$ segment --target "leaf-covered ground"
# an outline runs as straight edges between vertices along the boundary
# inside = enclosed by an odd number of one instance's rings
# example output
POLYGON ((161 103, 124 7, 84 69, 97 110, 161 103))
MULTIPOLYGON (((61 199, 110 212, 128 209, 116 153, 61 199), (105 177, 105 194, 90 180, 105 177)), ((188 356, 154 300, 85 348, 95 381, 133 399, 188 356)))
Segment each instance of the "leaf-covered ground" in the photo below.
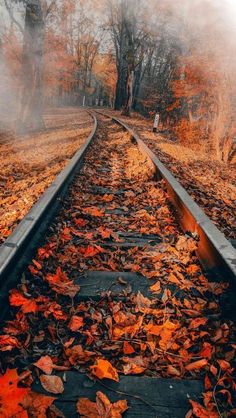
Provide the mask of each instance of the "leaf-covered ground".
POLYGON ((0 135, 0 162, 1 166, 0 181, 0 244, 10 234, 16 225, 30 209, 44 191, 52 182, 57 174, 62 170, 73 155, 79 149, 91 130, 92 124, 91 116, 81 110, 63 109, 63 113, 61 109, 50 109, 45 117, 46 130, 41 132, 18 137, 7 135, 0 135))
POLYGON ((120 112, 108 111, 117 117, 123 119, 139 133, 141 137, 152 150, 180 182, 192 197, 199 205, 227 238, 232 240, 236 240, 236 225, 235 221, 236 205, 236 168, 235 164, 228 165, 215 160, 206 150, 192 149, 179 143, 176 143, 171 132, 164 132, 160 125, 160 130, 156 135, 152 131, 153 122, 134 114, 132 118, 127 118, 121 117, 120 112))
MULTIPOLYGON (((88 153, 82 173, 78 175, 58 216, 51 228, 44 245, 40 248, 22 277, 21 284, 10 293, 11 317, 3 326, 0 338, 1 356, 0 365, 4 384, 0 386, 0 416, 11 416, 8 408, 25 416, 37 416, 35 405, 40 404, 42 409, 40 417, 61 415, 46 415, 46 411, 52 410, 54 398, 64 390, 63 382, 56 372, 73 369, 88 374, 95 379, 110 379, 117 382, 121 375, 140 375, 204 380, 205 388, 201 405, 192 399, 187 417, 226 417, 235 415, 235 358, 236 344, 234 323, 222 315, 222 305, 226 306, 228 302, 228 284, 214 280, 209 281, 202 271, 195 254, 197 246, 197 236, 183 235, 175 221, 162 183, 154 182, 151 170, 135 145, 130 142, 129 135, 110 122, 103 120, 95 142, 88 153), (148 295, 132 291, 132 287, 118 274, 108 290, 104 293, 98 288, 97 298, 80 299, 80 294, 86 287, 86 272, 91 271, 134 272, 151 281, 148 295), (30 388, 32 382, 40 382, 43 388, 52 396, 40 398, 30 388), (127 236, 151 237, 144 245, 127 245, 127 236), (117 283, 124 289, 118 295, 113 289, 117 283), (8 400, 14 390, 14 400, 9 407, 8 400), (9 388, 9 378, 14 381, 13 387, 9 388)), ((126 399, 112 405, 103 393, 97 392, 96 404, 93 399, 77 399, 77 411, 82 417, 120 417, 127 408, 126 399)))

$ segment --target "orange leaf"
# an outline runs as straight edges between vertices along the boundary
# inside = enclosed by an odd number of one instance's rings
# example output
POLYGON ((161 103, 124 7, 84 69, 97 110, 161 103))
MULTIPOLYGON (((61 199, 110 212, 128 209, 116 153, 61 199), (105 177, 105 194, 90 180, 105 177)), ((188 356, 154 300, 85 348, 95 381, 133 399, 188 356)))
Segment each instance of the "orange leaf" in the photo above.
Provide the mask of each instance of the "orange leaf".
POLYGON ((30 389, 28 388, 18 388, 19 377, 16 369, 8 369, 4 375, 0 376, 0 414, 1 418, 7 418, 12 417, 17 415, 21 418, 28 418, 28 414, 22 408, 21 404, 30 389))
POLYGON ((119 380, 118 374, 116 369, 113 367, 109 361, 101 359, 98 359, 96 365, 90 366, 93 376, 94 375, 100 379, 102 379, 107 378, 118 382, 119 380))
POLYGON ((209 411, 202 406, 198 403, 194 401, 190 400, 190 402, 192 406, 193 412, 197 418, 218 418, 218 413, 216 413, 209 411))
POLYGON ((205 325, 207 321, 207 319, 205 318, 196 318, 194 319, 190 322, 189 327, 191 329, 195 329, 202 325, 205 325))
POLYGON ((156 293, 160 293, 161 288, 161 284, 160 281, 157 281, 155 284, 150 287, 151 292, 156 293))
POLYGON ((47 391, 54 394, 59 394, 63 393, 64 389, 64 386, 62 381, 60 377, 56 376, 41 375, 40 377, 40 381, 43 388, 47 391))
POLYGON ((211 365, 210 368, 210 372, 216 377, 218 373, 217 368, 215 366, 211 365))
POLYGON ((0 335, 0 351, 10 351, 15 348, 19 348, 20 346, 19 342, 18 342, 17 338, 9 335, 0 335))
POLYGON ((77 403, 77 411, 82 417, 87 418, 122 418, 122 414, 128 409, 128 405, 126 400, 120 400, 112 404, 106 396, 106 395, 101 392, 96 392, 96 403, 91 401, 86 398, 81 398, 77 403))
POLYGON ((23 313, 36 313, 37 311, 37 305, 34 299, 29 299, 23 296, 18 290, 15 289, 11 291, 9 299, 11 305, 14 306, 20 306, 23 313))
POLYGON ((47 355, 42 357, 36 362, 34 363, 33 364, 45 373, 50 375, 52 373, 53 367, 53 363, 50 356, 47 355))
POLYGON ((71 319, 69 325, 69 329, 74 332, 79 330, 83 325, 83 318, 79 316, 74 315, 71 319))
POLYGON ((190 371, 194 370, 198 370, 206 366, 208 363, 206 359, 202 359, 197 361, 196 361, 187 365, 186 368, 186 370, 190 371))
POLYGON ((131 344, 128 343, 130 342, 125 341, 124 343, 123 350, 124 354, 129 355, 129 354, 133 354, 135 351, 131 344))
POLYGON ((97 245, 95 246, 91 246, 91 245, 86 248, 84 247, 80 248, 80 253, 84 255, 83 256, 87 258, 89 257, 93 257, 100 253, 104 252, 103 248, 97 245))
POLYGON ((225 371, 231 368, 231 367, 230 363, 224 360, 217 360, 217 361, 220 366, 221 370, 225 371))
POLYGON ((206 375, 204 381, 204 385, 206 390, 208 390, 212 388, 212 384, 208 376, 209 375, 206 375))
POLYGON ((167 369, 167 373, 173 376, 181 376, 181 372, 173 366, 171 365, 169 365, 167 369))
POLYGON ((85 213, 95 217, 102 217, 104 216, 104 212, 100 210, 95 207, 86 207, 88 208, 84 208, 83 211, 85 213))

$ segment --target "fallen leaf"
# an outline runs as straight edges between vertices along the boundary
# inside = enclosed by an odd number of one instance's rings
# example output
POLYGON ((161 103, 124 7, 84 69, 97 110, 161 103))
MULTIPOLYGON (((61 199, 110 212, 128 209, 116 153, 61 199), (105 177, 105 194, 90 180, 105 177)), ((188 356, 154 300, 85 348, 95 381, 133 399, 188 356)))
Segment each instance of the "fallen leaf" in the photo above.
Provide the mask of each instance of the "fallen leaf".
POLYGON ((196 329, 200 327, 201 325, 205 325, 207 322, 207 318, 196 318, 192 320, 191 319, 189 326, 190 329, 196 329))
POLYGON ((70 330, 75 332, 79 330, 83 325, 84 321, 83 323, 83 318, 79 316, 74 315, 74 317, 73 315, 68 326, 70 330))
POLYGON ((93 402, 86 398, 81 398, 77 403, 77 411, 82 417, 87 418, 122 418, 122 414, 128 409, 128 405, 126 400, 120 400, 112 404, 109 400, 106 395, 101 392, 96 392, 96 402, 93 402))
POLYGON ((64 386, 61 378, 57 376, 40 375, 40 381, 43 388, 47 391, 54 394, 59 394, 63 393, 64 389, 64 386))
POLYGON ((96 364, 92 366, 90 366, 90 370, 93 372, 91 373, 100 379, 102 379, 107 378, 118 382, 119 380, 118 374, 116 370, 111 364, 109 361, 101 359, 98 359, 96 364))
POLYGON ((125 341, 124 342, 123 351, 125 355, 133 354, 135 351, 131 344, 129 342, 125 341))
POLYGON ((19 348, 20 346, 19 342, 18 342, 17 338, 9 335, 0 335, 0 351, 10 351, 15 348, 19 348))
POLYGON ((53 363, 50 356, 46 355, 47 356, 42 356, 37 362, 33 363, 33 364, 45 373, 50 375, 52 373, 53 369, 53 363))
POLYGON ((21 418, 28 418, 27 412, 23 409, 21 404, 26 396, 30 390, 29 388, 22 388, 18 387, 19 377, 16 369, 8 369, 4 375, 0 376, 0 414, 1 418, 8 418, 18 416, 21 418))
POLYGON ((9 300, 11 305, 21 307, 22 312, 27 313, 36 313, 37 309, 37 305, 34 299, 29 299, 23 296, 18 290, 15 289, 10 292, 9 300))
POLYGON ((155 284, 150 287, 151 292, 154 293, 160 293, 161 287, 161 285, 160 281, 157 281, 155 284))
POLYGON ((206 359, 203 359, 199 360, 189 364, 185 367, 187 371, 199 370, 200 369, 206 366, 208 363, 206 359))
POLYGON ((24 408, 28 413, 27 417, 42 418, 49 416, 48 414, 48 410, 56 398, 32 392, 29 392, 25 397, 22 403, 22 405, 24 408))
POLYGON ((219 417, 218 413, 213 412, 206 409, 201 405, 198 403, 194 401, 190 400, 190 404, 191 402, 193 412, 197 418, 217 418, 219 417))

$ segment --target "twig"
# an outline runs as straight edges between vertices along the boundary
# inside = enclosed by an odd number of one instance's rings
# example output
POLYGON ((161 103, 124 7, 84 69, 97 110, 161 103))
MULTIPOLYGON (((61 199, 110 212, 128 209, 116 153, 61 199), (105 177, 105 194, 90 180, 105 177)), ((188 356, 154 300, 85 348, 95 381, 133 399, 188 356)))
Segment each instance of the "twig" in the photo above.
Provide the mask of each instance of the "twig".
MULTIPOLYGON (((145 404, 149 407, 156 412, 157 412, 156 408, 151 404, 147 401, 138 395, 129 394, 129 393, 114 389, 108 386, 102 382, 97 380, 98 383, 102 386, 111 391, 121 395, 127 396, 132 398, 137 399, 144 403, 145 404)), ((155 417, 157 418, 157 416, 155 417)))
MULTIPOLYGON (((100 304, 101 303, 106 299, 107 295, 107 294, 99 300, 94 306, 95 307, 99 306, 100 304)), ((107 292, 115 285, 118 283, 116 281, 112 283, 106 291, 107 292)))
POLYGON ((216 389, 219 383, 221 374, 221 369, 219 372, 218 379, 214 387, 212 394, 213 398, 217 411, 217 412, 219 416, 219 418, 223 418, 223 416, 221 414, 218 404, 216 397, 216 389))

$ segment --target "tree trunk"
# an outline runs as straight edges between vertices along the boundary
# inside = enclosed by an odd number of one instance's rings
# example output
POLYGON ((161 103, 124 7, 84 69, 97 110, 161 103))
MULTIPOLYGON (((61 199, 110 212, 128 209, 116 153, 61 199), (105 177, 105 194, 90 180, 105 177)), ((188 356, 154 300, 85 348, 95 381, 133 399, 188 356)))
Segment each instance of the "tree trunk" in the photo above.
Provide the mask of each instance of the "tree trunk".
POLYGON ((142 73, 142 63, 138 66, 137 71, 135 71, 134 83, 133 92, 133 109, 136 110, 137 110, 138 104, 138 100, 140 88, 142 73))
POLYGON ((120 61, 122 61, 118 69, 117 70, 118 74, 116 86, 116 91, 114 109, 116 110, 120 110, 125 103, 126 97, 126 79, 127 69, 125 68, 123 60, 120 61))
POLYGON ((126 98, 124 106, 122 111, 122 115, 126 116, 130 116, 130 112, 132 107, 133 101, 133 95, 134 77, 134 73, 133 69, 128 68, 128 72, 126 82, 126 98))
POLYGON ((28 0, 26 8, 24 40, 22 62, 22 92, 19 116, 17 129, 22 133, 32 130, 38 130, 44 128, 44 124, 42 116, 43 98, 43 58, 44 48, 45 26, 44 13, 41 0, 28 0))

